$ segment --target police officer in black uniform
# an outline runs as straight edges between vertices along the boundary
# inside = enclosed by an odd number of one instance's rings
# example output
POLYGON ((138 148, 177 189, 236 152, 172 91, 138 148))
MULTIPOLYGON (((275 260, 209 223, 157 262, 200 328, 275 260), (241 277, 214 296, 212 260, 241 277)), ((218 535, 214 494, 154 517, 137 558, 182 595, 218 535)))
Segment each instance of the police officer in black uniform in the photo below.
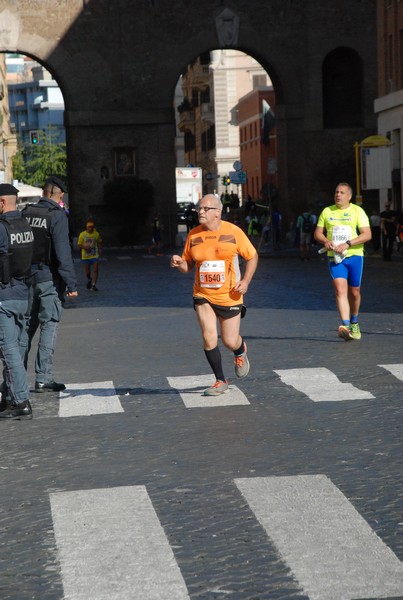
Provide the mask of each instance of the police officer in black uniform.
POLYGON ((28 312, 28 344, 25 362, 27 366, 28 354, 35 333, 40 326, 40 335, 35 364, 35 392, 57 392, 65 389, 65 384, 53 381, 53 357, 59 323, 63 312, 64 294, 70 297, 77 297, 77 280, 69 240, 68 220, 62 204, 66 188, 64 182, 53 175, 44 184, 43 195, 37 204, 27 206, 22 213, 32 228, 34 236, 34 254, 32 262, 32 273, 28 312))
POLYGON ((0 184, 0 352, 3 365, 3 380, 1 387, 0 419, 32 419, 32 410, 29 399, 29 389, 26 371, 24 365, 24 357, 27 343, 25 315, 27 310, 28 300, 28 286, 27 282, 30 272, 34 241, 32 229, 16 208, 18 190, 10 184, 0 184))

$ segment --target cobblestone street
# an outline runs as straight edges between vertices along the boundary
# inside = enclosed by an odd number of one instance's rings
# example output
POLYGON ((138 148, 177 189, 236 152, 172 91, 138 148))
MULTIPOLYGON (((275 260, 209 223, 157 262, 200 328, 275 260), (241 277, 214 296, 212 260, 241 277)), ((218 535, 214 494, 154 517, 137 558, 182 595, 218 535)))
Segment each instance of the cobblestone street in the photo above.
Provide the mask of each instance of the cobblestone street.
MULTIPOLYGON (((192 306, 192 275, 184 276, 169 268, 169 255, 148 258, 139 250, 106 250, 100 266, 99 292, 86 291, 83 269, 78 259, 79 297, 66 303, 55 356, 55 380, 66 382, 66 393, 32 395, 33 421, 2 423, 0 592, 1 600, 111 599, 274 600, 301 599, 336 600, 403 598, 402 447, 403 349, 403 258, 397 257, 389 263, 369 256, 365 261, 360 319, 362 340, 346 343, 337 337, 338 318, 326 262, 316 254, 310 262, 301 262, 292 250, 262 257, 246 300, 248 311, 241 325, 252 367, 248 377, 237 381, 233 373, 233 357, 223 349, 224 366, 231 388, 225 404, 191 407, 209 370, 192 306)), ((34 384, 33 355, 29 367, 31 390, 34 384)))

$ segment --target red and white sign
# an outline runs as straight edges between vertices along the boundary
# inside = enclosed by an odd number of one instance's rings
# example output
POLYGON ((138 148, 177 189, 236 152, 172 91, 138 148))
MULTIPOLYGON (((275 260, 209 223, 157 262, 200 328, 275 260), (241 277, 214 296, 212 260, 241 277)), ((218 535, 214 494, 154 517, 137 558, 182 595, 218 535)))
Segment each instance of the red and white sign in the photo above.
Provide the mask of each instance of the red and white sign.
POLYGON ((179 179, 200 179, 201 181, 202 175, 202 169, 197 167, 191 168, 185 167, 187 168, 176 168, 176 178, 179 179))

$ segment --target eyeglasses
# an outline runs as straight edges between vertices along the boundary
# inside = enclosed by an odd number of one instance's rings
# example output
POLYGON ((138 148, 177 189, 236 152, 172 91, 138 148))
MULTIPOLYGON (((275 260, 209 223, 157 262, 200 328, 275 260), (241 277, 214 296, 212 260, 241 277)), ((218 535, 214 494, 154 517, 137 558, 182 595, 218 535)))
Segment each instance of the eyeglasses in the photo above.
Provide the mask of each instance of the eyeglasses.
POLYGON ((207 212, 211 210, 220 210, 216 207, 206 207, 203 206, 196 208, 197 213, 198 212, 203 212, 201 211, 207 212))

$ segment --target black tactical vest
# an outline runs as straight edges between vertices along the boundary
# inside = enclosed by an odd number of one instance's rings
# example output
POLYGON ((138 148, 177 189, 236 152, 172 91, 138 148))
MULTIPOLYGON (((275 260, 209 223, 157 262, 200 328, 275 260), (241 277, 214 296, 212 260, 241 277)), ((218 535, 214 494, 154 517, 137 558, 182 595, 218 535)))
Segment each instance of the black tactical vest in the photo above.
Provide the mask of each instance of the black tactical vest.
POLYGON ((49 265, 51 264, 51 256, 52 246, 50 234, 50 225, 53 213, 58 208, 45 207, 35 204, 31 204, 22 210, 22 214, 28 222, 32 229, 34 236, 34 251, 32 261, 32 263, 38 265, 42 264, 49 265))
POLYGON ((0 215, 0 221, 4 226, 7 232, 9 241, 8 253, 0 255, 0 283, 7 284, 13 279, 24 279, 30 275, 34 244, 34 236, 31 228, 27 222, 23 217, 12 219, 7 219, 6 215, 0 215))

